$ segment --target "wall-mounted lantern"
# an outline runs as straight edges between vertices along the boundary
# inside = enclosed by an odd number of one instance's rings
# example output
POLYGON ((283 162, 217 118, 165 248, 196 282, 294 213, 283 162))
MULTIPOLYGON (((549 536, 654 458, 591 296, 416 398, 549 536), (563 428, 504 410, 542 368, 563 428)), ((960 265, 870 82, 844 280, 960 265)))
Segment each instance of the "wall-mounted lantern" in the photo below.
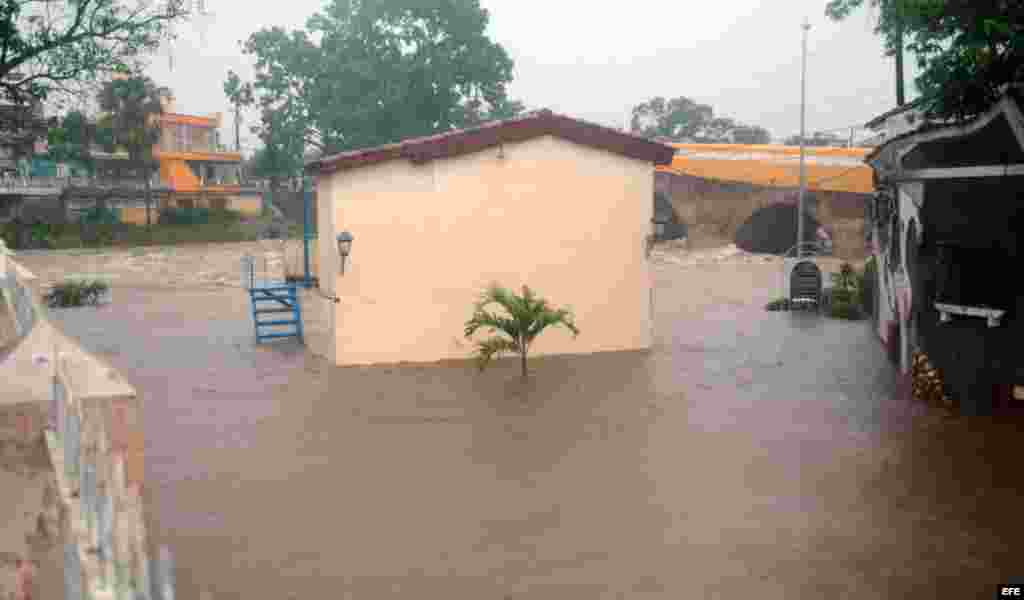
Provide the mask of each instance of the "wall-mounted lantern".
POLYGON ((666 227, 668 222, 664 217, 660 216, 656 216, 652 219, 654 235, 658 240, 664 238, 666 227))
POLYGON ((353 235, 347 231, 342 231, 337 237, 338 250, 340 258, 340 269, 342 275, 345 271, 345 262, 350 253, 352 243, 354 239, 353 235))

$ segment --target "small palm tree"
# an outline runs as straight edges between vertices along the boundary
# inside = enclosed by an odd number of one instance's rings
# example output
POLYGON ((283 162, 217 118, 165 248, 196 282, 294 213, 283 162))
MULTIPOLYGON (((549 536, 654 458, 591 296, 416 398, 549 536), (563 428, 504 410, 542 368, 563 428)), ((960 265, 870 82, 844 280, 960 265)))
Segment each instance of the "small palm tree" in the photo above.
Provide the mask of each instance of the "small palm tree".
POLYGON ((574 337, 579 334, 572 313, 567 309, 553 310, 544 299, 537 297, 529 287, 524 286, 521 297, 493 283, 482 295, 474 310, 474 314, 465 327, 465 337, 470 338, 480 327, 499 335, 477 342, 476 354, 479 369, 483 371, 492 359, 507 353, 520 354, 523 378, 527 377, 527 356, 533 341, 548 326, 564 326, 572 332, 574 337), (486 308, 495 303, 503 309, 506 315, 489 312, 486 308))

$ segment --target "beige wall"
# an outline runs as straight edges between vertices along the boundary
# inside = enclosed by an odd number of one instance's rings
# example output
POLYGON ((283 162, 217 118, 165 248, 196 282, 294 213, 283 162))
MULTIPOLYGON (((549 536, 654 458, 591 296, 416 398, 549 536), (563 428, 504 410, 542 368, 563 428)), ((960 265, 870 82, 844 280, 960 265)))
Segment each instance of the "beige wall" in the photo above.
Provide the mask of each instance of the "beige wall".
POLYGON ((576 341, 563 329, 548 331, 538 339, 534 354, 573 353, 649 348, 651 339, 650 279, 643 246, 652 218, 653 165, 548 136, 506 146, 501 160, 496 147, 474 154, 417 165, 398 160, 326 176, 320 184, 321 198, 335 209, 320 211, 321 261, 325 280, 333 280, 341 300, 335 312, 337 364, 420 362, 470 357, 473 348, 461 332, 481 289, 493 280, 515 289, 526 283, 556 306, 571 306, 582 333, 576 341), (326 277, 327 273, 338 273, 335 235, 346 228, 356 237, 344 276, 326 277))
POLYGON ((262 212, 262 200, 260 195, 236 195, 230 197, 227 208, 247 216, 259 216, 262 212))
MULTIPOLYGON (((130 224, 141 225, 146 225, 146 211, 145 207, 123 207, 119 209, 121 222, 130 224)), ((150 215, 151 223, 157 223, 159 220, 159 209, 155 206, 150 208, 150 215)))

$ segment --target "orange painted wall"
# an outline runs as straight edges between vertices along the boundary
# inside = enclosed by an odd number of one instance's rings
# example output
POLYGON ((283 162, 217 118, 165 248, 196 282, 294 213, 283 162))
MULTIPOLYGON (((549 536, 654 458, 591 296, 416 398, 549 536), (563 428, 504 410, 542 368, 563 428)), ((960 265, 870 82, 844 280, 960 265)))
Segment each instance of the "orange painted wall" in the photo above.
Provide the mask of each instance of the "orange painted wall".
POLYGON ((200 181, 183 160, 160 160, 160 177, 161 181, 167 184, 173 189, 177 191, 198 191, 200 188, 200 181))
MULTIPOLYGON (((119 209, 120 222, 138 225, 146 225, 146 209, 143 207, 123 207, 119 209)), ((159 219, 159 211, 156 206, 151 208, 150 217, 153 224, 157 223, 159 219)))

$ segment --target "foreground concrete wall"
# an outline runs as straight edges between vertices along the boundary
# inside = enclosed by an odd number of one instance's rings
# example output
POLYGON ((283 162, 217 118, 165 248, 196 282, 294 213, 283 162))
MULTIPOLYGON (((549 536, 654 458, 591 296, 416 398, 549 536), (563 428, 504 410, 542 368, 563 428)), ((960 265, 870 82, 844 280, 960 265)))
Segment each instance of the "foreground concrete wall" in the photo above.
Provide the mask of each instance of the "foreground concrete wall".
POLYGON ((107 365, 87 352, 53 326, 39 302, 42 291, 35 276, 9 259, 4 302, 16 305, 0 314, 18 316, 18 339, 0 359, 0 539, 0 598, 102 598, 168 598, 163 582, 150 577, 155 568, 149 554, 142 501, 144 454, 140 399, 135 390, 107 365), (31 318, 25 312, 26 301, 31 318))
POLYGON ((45 407, 35 402, 13 402, 0 402, 0 598, 7 599, 25 591, 38 592, 33 598, 63 598, 63 544, 66 537, 66 527, 56 477, 43 434, 47 419, 45 407))
POLYGON ((332 278, 341 300, 336 309, 336 363, 362 364, 468 358, 474 348, 463 336, 463 327, 481 290, 492 281, 517 290, 525 283, 556 306, 568 305, 574 310, 582 333, 575 341, 567 331, 551 330, 538 338, 535 354, 590 352, 649 348, 651 343, 650 282, 645 248, 653 207, 653 165, 547 136, 505 146, 502 159, 497 148, 417 166, 402 159, 322 177, 319 199, 333 210, 321 210, 321 265, 326 275, 337 256, 336 232, 349 229, 355 238, 345 275, 332 278), (331 212, 335 223, 324 221, 331 212))

